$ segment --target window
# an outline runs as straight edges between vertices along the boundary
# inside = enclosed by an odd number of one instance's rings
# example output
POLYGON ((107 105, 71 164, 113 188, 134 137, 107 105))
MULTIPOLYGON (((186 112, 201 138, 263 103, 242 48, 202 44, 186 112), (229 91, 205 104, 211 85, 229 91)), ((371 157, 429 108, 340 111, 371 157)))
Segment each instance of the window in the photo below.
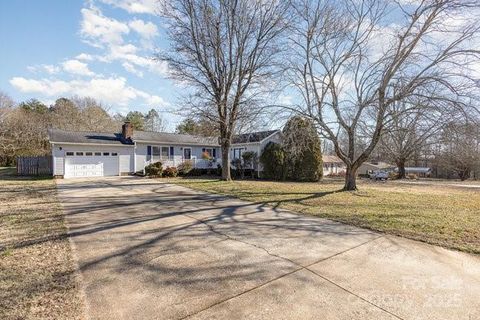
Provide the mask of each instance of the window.
POLYGON ((113 152, 112 151, 111 156, 117 156, 118 154, 119 153, 113 152))
POLYGON ((233 159, 241 159, 241 155, 242 155, 243 148, 234 148, 233 151, 233 159))
POLYGON ((215 149, 211 148, 204 148, 202 149, 202 153, 204 153, 208 154, 208 156, 212 158, 213 157, 214 159, 216 155, 215 154, 215 149))
POLYGON ((154 162, 161 160, 167 160, 172 155, 173 157, 173 147, 155 146, 147 146, 147 160, 151 160, 154 162))
POLYGON ((103 152, 103 156, 108 156, 111 154, 108 152, 103 152))
POLYGON ((76 156, 82 156, 85 154, 82 152, 76 152, 76 156))
POLYGON ((160 158, 160 147, 156 146, 152 146, 152 160, 154 161, 158 161, 160 158))
POLYGON ((169 147, 161 147, 161 158, 162 160, 166 160, 169 159, 169 147))
POLYGON ((74 152, 66 152, 66 156, 74 156, 74 152))
POLYGON ((93 156, 93 153, 91 152, 85 152, 85 155, 88 156, 93 156))
POLYGON ((101 152, 95 152, 95 156, 101 156, 101 152))

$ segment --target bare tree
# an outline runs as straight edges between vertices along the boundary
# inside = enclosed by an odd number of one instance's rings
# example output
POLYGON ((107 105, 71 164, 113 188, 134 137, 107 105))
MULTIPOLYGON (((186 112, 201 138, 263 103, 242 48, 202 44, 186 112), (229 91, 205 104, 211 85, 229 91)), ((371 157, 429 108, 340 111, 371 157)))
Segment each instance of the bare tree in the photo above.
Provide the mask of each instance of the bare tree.
POLYGON ((439 140, 440 147, 436 159, 437 165, 447 172, 456 174, 462 181, 468 179, 473 171, 480 169, 480 126, 478 122, 464 121, 452 121, 444 127, 441 137, 439 140))
POLYGON ((71 98, 71 99, 78 109, 79 109, 81 122, 77 128, 77 130, 106 132, 118 130, 120 124, 108 113, 109 109, 93 98, 89 97, 81 97, 75 96, 71 98))
POLYGON ((12 100, 10 96, 9 96, 5 93, 1 91, 0 92, 0 124, 4 121, 8 113, 10 112, 14 105, 14 101, 12 100))
POLYGON ((265 0, 174 0, 165 2, 162 13, 167 25, 166 29, 173 48, 168 52, 162 52, 157 55, 160 60, 168 62, 172 77, 182 82, 193 86, 195 91, 186 105, 192 113, 209 120, 217 124, 222 150, 222 178, 230 181, 229 151, 232 137, 239 122, 248 123, 248 119, 253 119, 259 114, 258 106, 266 92, 271 91, 277 70, 276 59, 283 48, 279 43, 282 34, 286 29, 286 18, 289 7, 288 1, 265 0))
POLYGON ((391 120, 386 125, 377 147, 380 153, 387 159, 392 161, 397 165, 398 171, 398 178, 402 179, 406 177, 406 163, 437 142, 441 132, 445 125, 457 119, 468 117, 464 112, 466 106, 462 106, 458 109, 448 101, 433 101, 427 99, 423 101, 400 101, 392 103, 390 112, 391 116, 391 120))
POLYGON ((457 106, 468 100, 472 88, 476 85, 476 81, 469 76, 471 63, 478 60, 480 51, 473 49, 473 40, 478 34, 478 22, 467 15, 477 10, 480 2, 471 0, 421 0, 402 6, 400 1, 358 0, 332 1, 328 0, 300 0, 294 6, 299 20, 292 31, 291 42, 293 46, 291 82, 301 95, 303 102, 292 109, 314 120, 322 135, 333 143, 336 154, 345 162, 347 169, 344 190, 356 190, 356 173, 361 164, 368 159, 380 139, 385 127, 395 116, 391 109, 395 103, 413 97, 441 101, 453 100, 457 106), (340 143, 342 136, 347 140, 345 146, 340 143))

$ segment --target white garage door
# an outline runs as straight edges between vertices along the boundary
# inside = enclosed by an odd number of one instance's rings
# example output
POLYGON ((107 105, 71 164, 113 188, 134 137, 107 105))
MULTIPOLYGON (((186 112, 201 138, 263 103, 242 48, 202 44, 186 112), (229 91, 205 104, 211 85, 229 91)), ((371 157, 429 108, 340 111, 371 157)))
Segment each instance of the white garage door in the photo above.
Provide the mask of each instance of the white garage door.
POLYGON ((90 177, 113 176, 119 175, 119 158, 117 153, 111 152, 95 152, 74 151, 70 152, 66 152, 65 159, 65 178, 74 177, 90 177))

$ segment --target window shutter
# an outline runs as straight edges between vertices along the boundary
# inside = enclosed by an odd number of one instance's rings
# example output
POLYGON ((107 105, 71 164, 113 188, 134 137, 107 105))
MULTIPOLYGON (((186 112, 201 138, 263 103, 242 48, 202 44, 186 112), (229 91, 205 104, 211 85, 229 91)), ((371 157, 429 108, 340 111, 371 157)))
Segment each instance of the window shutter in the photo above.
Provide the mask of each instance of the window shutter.
POLYGON ((216 159, 216 150, 214 147, 212 153, 214 154, 212 155, 214 159, 215 157, 216 159))
POLYGON ((170 146, 170 150, 169 155, 172 159, 174 156, 174 147, 172 146, 170 146))
POLYGON ((152 146, 147 146, 147 161, 150 161, 152 157, 152 146))

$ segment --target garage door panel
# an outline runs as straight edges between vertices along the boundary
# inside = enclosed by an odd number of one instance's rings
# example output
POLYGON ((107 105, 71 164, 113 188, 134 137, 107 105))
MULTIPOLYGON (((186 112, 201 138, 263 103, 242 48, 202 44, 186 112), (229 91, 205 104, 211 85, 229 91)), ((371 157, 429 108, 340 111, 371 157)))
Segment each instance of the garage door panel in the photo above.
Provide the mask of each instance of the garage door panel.
POLYGON ((92 177, 111 176, 115 176, 119 174, 119 163, 118 156, 70 156, 65 158, 65 177, 92 177))

